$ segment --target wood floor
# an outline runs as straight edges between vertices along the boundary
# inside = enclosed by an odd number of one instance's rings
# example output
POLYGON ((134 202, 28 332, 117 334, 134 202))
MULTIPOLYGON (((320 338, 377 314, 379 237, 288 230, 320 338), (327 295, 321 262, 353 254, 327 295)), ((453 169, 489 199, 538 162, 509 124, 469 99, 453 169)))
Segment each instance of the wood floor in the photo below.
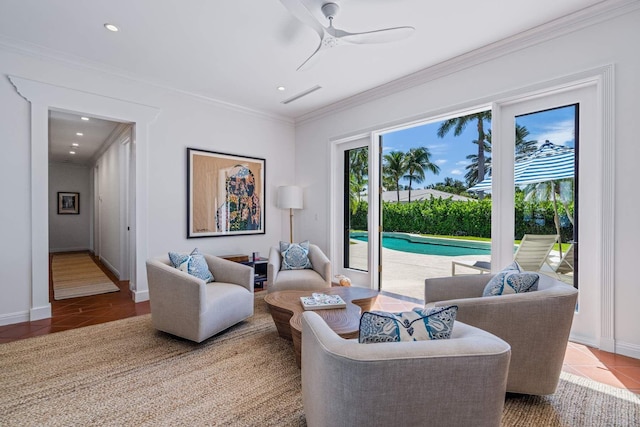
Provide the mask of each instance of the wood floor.
POLYGON ((150 306, 148 301, 140 303, 134 303, 130 294, 128 281, 118 281, 111 271, 94 258, 97 264, 120 289, 120 291, 106 294, 68 299, 57 301, 53 299, 53 290, 52 283, 50 283, 50 298, 52 309, 52 318, 4 326, 0 326, 0 343, 77 328, 111 321, 144 314, 150 313, 150 306))
MULTIPOLYGON (((108 269, 96 261, 103 270, 120 288, 120 292, 57 301, 53 300, 52 288, 50 284, 50 299, 52 306, 52 318, 36 321, 0 326, 0 344, 27 338, 121 319, 150 313, 150 302, 134 303, 130 294, 128 281, 118 281, 108 269)), ((640 394, 640 360, 602 351, 579 344, 570 342, 567 349, 563 367, 564 371, 591 379, 640 394)), ((418 305, 409 299, 395 297, 388 295, 381 295, 372 309, 390 311, 407 311, 418 305)))

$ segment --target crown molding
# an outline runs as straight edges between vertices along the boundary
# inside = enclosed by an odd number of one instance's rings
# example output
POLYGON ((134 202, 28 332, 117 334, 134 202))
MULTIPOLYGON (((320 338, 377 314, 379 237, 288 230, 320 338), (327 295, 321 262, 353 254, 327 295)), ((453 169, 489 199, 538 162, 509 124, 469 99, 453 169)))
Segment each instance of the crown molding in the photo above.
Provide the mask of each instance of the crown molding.
POLYGON ((111 67, 70 54, 31 43, 13 39, 0 35, 0 49, 13 53, 51 61, 79 70, 97 72, 112 77, 117 77, 137 83, 190 97, 202 102, 233 111, 286 124, 294 124, 296 120, 292 118, 228 102, 173 87, 161 82, 150 80, 115 67, 111 67))
POLYGON ((559 37, 631 12, 640 8, 640 2, 636 0, 605 0, 596 4, 493 43, 458 56, 392 81, 296 117, 295 122, 297 126, 394 94, 498 58, 503 56, 559 37))

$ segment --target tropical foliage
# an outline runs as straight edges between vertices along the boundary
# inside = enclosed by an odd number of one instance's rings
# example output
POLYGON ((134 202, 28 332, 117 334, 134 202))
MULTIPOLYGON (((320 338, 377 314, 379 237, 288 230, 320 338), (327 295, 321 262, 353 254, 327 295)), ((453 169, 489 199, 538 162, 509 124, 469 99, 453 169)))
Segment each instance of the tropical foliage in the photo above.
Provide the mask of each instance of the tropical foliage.
POLYGON ((453 128, 454 136, 460 136, 468 124, 475 122, 478 133, 478 137, 474 141, 478 147, 476 158, 476 171, 475 178, 468 182, 469 187, 485 179, 485 168, 486 134, 484 128, 485 122, 491 122, 491 111, 486 111, 469 115, 446 120, 442 122, 437 132, 438 137, 442 138, 447 135, 453 128))
POLYGON ((449 177, 445 177, 443 182, 438 183, 429 185, 424 188, 431 189, 446 192, 452 194, 470 196, 466 191, 468 186, 462 181, 449 177))
POLYGON ((440 168, 436 164, 432 163, 430 158, 431 154, 427 147, 416 147, 411 149, 407 152, 393 151, 383 156, 383 184, 387 190, 395 190, 398 204, 400 199, 399 192, 402 187, 399 180, 406 179, 409 183, 407 187, 409 192, 408 201, 411 202, 411 192, 413 183, 420 183, 424 181, 426 172, 430 172, 436 175, 440 173, 440 168))
MULTIPOLYGON (((450 199, 433 198, 428 200, 415 201, 411 203, 401 204, 385 201, 383 209, 383 231, 390 232, 404 232, 421 234, 464 236, 491 237, 491 199, 476 201, 454 201, 450 199)), ((515 234, 514 239, 519 240, 526 234, 556 234, 553 203, 549 201, 545 202, 529 201, 525 200, 525 192, 517 191, 515 201, 515 234)), ((565 242, 573 238, 573 225, 567 218, 573 215, 573 203, 566 207, 560 205, 558 212, 561 234, 565 242)), ((351 218, 351 230, 367 230, 367 202, 362 202, 351 218)))

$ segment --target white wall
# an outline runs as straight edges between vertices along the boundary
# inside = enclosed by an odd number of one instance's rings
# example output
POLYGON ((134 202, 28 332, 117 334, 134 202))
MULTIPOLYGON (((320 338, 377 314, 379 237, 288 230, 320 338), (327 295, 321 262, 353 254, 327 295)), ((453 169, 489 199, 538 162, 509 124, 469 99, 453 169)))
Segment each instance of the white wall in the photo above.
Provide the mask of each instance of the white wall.
POLYGON ((214 254, 249 253, 256 251, 266 254, 271 245, 288 238, 287 212, 275 208, 275 190, 278 186, 294 183, 294 127, 289 120, 186 95, 171 90, 101 73, 76 65, 68 65, 36 55, 32 56, 17 50, 0 46, 0 142, 3 152, 0 162, 0 181, 11 186, 11 209, 0 209, 0 295, 0 325, 28 320, 31 303, 31 271, 30 104, 18 94, 6 76, 11 75, 153 107, 162 111, 148 129, 148 157, 142 160, 148 168, 148 214, 144 221, 148 229, 148 241, 144 242, 149 256, 162 255, 171 250, 186 251, 198 247, 201 251, 214 254), (186 239, 186 147, 266 158, 266 235, 186 239))
POLYGON ((98 169, 97 178, 98 184, 97 207, 98 211, 97 218, 99 242, 98 253, 99 257, 116 276, 120 278, 121 261, 120 256, 122 227, 120 222, 121 211, 120 183, 123 172, 121 168, 121 145, 114 142, 100 157, 96 163, 98 169))
POLYGON ((640 130, 640 104, 637 100, 640 89, 640 58, 636 45, 640 37, 640 13, 637 9, 614 19, 584 28, 532 46, 476 65, 454 68, 448 74, 380 98, 345 106, 334 112, 324 112, 316 117, 308 117, 296 127, 296 175, 300 185, 308 187, 307 193, 315 194, 313 198, 305 200, 305 208, 297 215, 297 233, 325 247, 329 247, 329 177, 331 173, 341 173, 329 169, 330 140, 415 119, 421 117, 426 118, 455 106, 468 106, 475 101, 483 103, 491 102, 497 95, 614 63, 615 69, 615 223, 615 338, 617 351, 640 358, 640 318, 637 306, 640 299, 636 263, 639 252, 637 244, 640 239, 640 201, 635 174, 640 156, 640 145, 637 141, 640 130))
POLYGON ((90 183, 90 169, 82 166, 62 163, 49 163, 49 248, 51 252, 90 250, 90 226, 92 195, 90 183), (57 192, 79 192, 79 214, 57 214, 58 201, 57 192))

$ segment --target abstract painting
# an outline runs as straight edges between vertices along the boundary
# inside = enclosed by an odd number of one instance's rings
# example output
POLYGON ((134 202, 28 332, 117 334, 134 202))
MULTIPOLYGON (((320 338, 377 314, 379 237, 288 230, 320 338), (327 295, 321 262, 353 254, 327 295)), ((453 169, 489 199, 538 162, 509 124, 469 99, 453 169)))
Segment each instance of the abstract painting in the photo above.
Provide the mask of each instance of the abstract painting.
POLYGON ((264 210, 265 176, 265 159, 221 153, 191 148, 187 148, 188 168, 188 238, 259 234, 265 234, 264 210))

